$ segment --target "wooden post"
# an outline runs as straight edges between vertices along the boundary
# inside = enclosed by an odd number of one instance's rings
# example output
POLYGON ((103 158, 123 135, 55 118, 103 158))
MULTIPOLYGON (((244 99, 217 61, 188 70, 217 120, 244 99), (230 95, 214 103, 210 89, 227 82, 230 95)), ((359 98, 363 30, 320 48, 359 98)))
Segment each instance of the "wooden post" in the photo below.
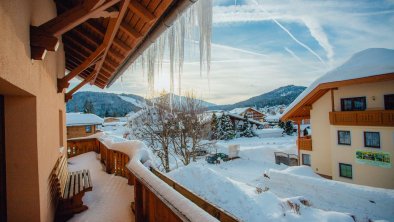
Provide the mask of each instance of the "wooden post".
POLYGON ((297 131, 298 137, 297 142, 298 158, 298 165, 302 165, 300 163, 301 159, 300 154, 300 137, 301 139, 300 132, 301 134, 300 129, 301 131, 300 124, 300 120, 297 120, 297 129, 298 127, 297 131))
POLYGON ((137 177, 134 177, 134 198, 135 216, 135 220, 136 222, 140 222, 144 221, 143 214, 143 200, 142 185, 140 181, 138 181, 137 177))
POLYGON ((331 98, 332 112, 335 112, 334 97, 334 93, 333 89, 330 90, 331 94, 331 98))

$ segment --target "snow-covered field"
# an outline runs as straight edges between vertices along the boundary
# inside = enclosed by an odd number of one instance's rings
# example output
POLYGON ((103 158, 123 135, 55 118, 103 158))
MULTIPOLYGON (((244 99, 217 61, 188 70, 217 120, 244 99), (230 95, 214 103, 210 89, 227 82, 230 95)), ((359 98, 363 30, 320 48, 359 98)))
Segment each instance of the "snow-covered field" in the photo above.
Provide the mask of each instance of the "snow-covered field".
MULTIPOLYGON (((376 188, 356 185, 324 179, 313 172, 311 168, 306 166, 294 167, 275 164, 274 152, 283 152, 291 154, 297 154, 296 141, 296 136, 278 136, 274 138, 259 137, 247 138, 239 138, 228 141, 217 141, 212 151, 228 153, 228 145, 235 144, 240 144, 240 158, 230 161, 215 165, 207 163, 203 157, 187 166, 183 166, 176 158, 170 156, 172 170, 168 175, 192 191, 244 221, 337 221, 353 221, 353 216, 357 222, 378 221, 394 221, 394 190, 376 188), (298 210, 289 205, 294 204, 300 206, 298 210)), ((120 125, 103 127, 105 132, 113 136, 122 137, 125 127, 120 125)))
POLYGON ((228 141, 219 141, 216 146, 219 152, 227 152, 228 144, 240 144, 240 159, 233 160, 216 165, 206 163, 203 158, 196 162, 168 173, 169 176, 194 192, 245 221, 270 221, 274 220, 283 221, 353 221, 352 215, 358 221, 381 220, 394 221, 394 190, 382 189, 355 185, 324 179, 313 172, 310 168, 305 166, 297 167, 290 167, 275 164, 274 152, 278 151, 296 154, 295 137, 286 136, 277 138, 240 138, 228 141), (300 206, 298 214, 287 202, 296 203, 300 206), (310 206, 306 206, 299 201, 307 200, 310 206), (260 187, 263 192, 257 192, 260 187))

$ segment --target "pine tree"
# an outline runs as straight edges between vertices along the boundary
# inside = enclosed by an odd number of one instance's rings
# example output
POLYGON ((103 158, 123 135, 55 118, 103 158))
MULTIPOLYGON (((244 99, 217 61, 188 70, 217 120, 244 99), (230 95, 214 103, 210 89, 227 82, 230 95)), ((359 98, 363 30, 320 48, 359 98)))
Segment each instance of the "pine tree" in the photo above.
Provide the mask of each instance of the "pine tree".
POLYGON ((294 128, 293 125, 291 121, 287 121, 284 128, 284 132, 288 135, 292 135, 294 131, 293 132, 294 128))
POLYGON ((234 126, 229 116, 225 114, 223 114, 222 118, 221 116, 220 129, 222 130, 222 134, 220 134, 220 139, 229 140, 235 138, 236 134, 234 128, 234 126))
POLYGON ((218 137, 218 128, 219 122, 217 117, 215 113, 213 113, 211 123, 211 139, 215 140, 218 139, 219 135, 218 137))
POLYGON ((245 120, 243 126, 241 134, 241 136, 246 137, 253 137, 256 135, 253 132, 252 128, 247 116, 246 117, 246 113, 244 116, 245 120))
POLYGON ((88 99, 89 100, 86 100, 83 107, 84 113, 94 113, 94 107, 92 102, 88 99))

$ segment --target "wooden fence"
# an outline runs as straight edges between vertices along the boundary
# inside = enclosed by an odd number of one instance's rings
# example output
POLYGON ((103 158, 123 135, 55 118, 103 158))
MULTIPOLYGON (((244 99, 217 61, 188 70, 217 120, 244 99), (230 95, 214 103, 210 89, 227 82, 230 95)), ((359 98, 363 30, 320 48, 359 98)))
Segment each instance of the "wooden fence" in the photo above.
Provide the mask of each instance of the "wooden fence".
POLYGON ((276 164, 280 164, 282 163, 289 166, 298 166, 298 159, 297 155, 284 153, 285 152, 274 152, 275 158, 275 162, 276 164))
MULTIPOLYGON (((132 208, 134 212, 136 222, 155 221, 191 221, 187 217, 170 203, 159 193, 148 184, 144 179, 133 174, 126 166, 129 162, 130 158, 127 154, 114 150, 110 149, 103 143, 95 138, 90 139, 71 139, 67 141, 67 155, 69 158, 74 156, 93 151, 100 154, 101 158, 101 162, 105 165, 105 171, 110 174, 115 173, 115 175, 121 176, 127 178, 129 185, 134 185, 134 203, 132 203, 132 208)), ((173 188, 182 195, 213 216, 219 220, 225 222, 232 222, 239 221, 229 213, 217 207, 198 196, 155 169, 151 169, 152 176, 156 176, 173 188)))
POLYGON ((189 190, 168 177, 156 169, 151 167, 151 171, 158 177, 165 182, 175 190, 187 198, 201 208, 214 217, 220 221, 225 222, 234 222, 238 221, 238 219, 229 213, 222 209, 208 202, 204 199, 195 194, 189 190))

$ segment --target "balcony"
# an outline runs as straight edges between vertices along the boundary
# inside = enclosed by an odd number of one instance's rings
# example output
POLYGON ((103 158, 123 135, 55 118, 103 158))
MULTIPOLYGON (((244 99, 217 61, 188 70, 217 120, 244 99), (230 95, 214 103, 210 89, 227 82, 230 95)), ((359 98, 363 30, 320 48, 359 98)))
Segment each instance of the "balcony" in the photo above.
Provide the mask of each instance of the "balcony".
POLYGON ((312 138, 309 136, 305 136, 307 137, 301 137, 297 139, 297 143, 300 150, 312 151, 312 138))
POLYGON ((100 139, 92 138, 86 139, 69 139, 67 142, 67 154, 68 158, 75 157, 69 160, 72 170, 79 170, 78 166, 82 166, 93 171, 92 178, 94 188, 92 192, 87 193, 86 203, 90 209, 74 216, 71 221, 89 220, 94 221, 100 218, 104 221, 108 219, 126 221, 157 221, 157 218, 167 221, 222 221, 235 222, 239 220, 228 212, 208 202, 168 177, 153 167, 149 168, 145 166, 148 156, 146 150, 140 148, 141 144, 129 141, 127 147, 123 145, 117 148, 100 139), (98 180, 97 176, 104 177, 108 175, 105 184, 94 184, 94 181, 101 181, 104 179, 98 180), (87 158, 77 160, 82 154, 88 153, 91 161, 83 161, 87 158), (112 205, 122 203, 124 207, 115 210, 112 205), (127 201, 120 202, 115 199, 122 195, 128 196, 128 198, 119 198, 127 201), (110 174, 126 178, 122 181, 118 180, 110 174), (96 155, 100 156, 99 160, 103 167, 96 161, 96 155), (109 174, 103 174, 102 170, 109 174), (99 169, 94 169, 94 166, 99 169))
POLYGON ((334 112, 330 112, 329 115, 331 125, 335 125, 358 126, 394 126, 394 110, 372 110, 368 111, 354 111, 334 112))

